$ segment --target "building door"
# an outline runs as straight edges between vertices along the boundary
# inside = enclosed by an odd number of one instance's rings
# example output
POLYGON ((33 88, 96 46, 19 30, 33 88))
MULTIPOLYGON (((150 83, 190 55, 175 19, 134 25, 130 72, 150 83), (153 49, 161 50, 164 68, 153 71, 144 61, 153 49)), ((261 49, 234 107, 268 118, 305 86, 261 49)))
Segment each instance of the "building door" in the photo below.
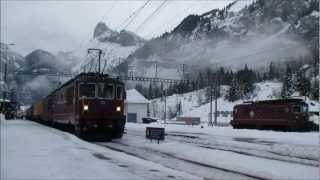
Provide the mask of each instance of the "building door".
POLYGON ((127 116, 127 122, 132 122, 136 123, 137 121, 137 113, 129 113, 127 114, 128 118, 127 116))

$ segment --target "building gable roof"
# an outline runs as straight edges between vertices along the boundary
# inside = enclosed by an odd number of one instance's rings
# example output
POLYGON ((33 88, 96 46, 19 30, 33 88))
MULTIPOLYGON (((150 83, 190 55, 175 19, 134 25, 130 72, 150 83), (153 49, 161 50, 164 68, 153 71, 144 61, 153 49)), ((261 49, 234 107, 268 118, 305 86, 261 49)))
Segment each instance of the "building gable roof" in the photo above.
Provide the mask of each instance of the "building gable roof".
POLYGON ((149 103, 149 100, 148 100, 141 94, 135 89, 131 89, 126 91, 127 95, 126 102, 129 103, 147 103, 145 104, 149 103))

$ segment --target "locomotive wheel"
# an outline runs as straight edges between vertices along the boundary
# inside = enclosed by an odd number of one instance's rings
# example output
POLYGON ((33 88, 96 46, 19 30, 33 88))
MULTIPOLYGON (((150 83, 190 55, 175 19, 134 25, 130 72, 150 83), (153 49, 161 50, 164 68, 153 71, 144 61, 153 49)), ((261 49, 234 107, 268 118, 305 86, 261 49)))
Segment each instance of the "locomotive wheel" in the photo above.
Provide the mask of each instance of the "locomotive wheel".
POLYGON ((119 139, 117 138, 122 138, 124 131, 125 120, 120 120, 120 123, 117 123, 113 132, 112 137, 112 138, 119 139))
POLYGON ((112 138, 117 139, 122 138, 124 130, 117 130, 113 133, 112 138))

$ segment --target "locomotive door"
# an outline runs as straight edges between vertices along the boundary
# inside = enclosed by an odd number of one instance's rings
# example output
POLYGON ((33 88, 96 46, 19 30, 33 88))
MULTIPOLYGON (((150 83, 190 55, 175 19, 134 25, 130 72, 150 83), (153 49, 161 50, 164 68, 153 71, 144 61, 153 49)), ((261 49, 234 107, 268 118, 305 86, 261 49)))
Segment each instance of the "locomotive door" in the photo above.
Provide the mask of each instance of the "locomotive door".
POLYGON ((73 107, 73 117, 71 121, 72 124, 78 124, 79 122, 79 113, 80 115, 79 106, 79 94, 78 89, 79 83, 77 82, 75 82, 73 88, 73 93, 74 95, 72 100, 73 102, 72 101, 73 107))

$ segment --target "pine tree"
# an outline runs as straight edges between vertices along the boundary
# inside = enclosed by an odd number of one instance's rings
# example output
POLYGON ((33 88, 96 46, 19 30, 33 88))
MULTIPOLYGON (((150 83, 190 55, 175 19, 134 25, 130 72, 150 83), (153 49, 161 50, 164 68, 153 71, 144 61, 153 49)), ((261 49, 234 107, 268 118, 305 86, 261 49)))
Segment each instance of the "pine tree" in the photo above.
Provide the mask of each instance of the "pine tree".
POLYGON ((149 84, 148 93, 148 99, 152 99, 153 97, 153 88, 152 83, 149 84))
POLYGON ((299 70, 297 73, 296 77, 295 86, 295 90, 297 90, 300 94, 301 96, 305 96, 305 97, 309 95, 311 90, 311 83, 309 79, 305 76, 305 72, 303 70, 299 70))
POLYGON ((311 98, 314 100, 319 100, 319 79, 315 78, 311 81, 311 91, 310 89, 311 98))
POLYGON ((197 82, 197 89, 200 89, 204 87, 205 85, 204 78, 201 71, 200 70, 198 77, 196 84, 197 82))
POLYGON ((233 102, 240 99, 239 86, 238 82, 236 78, 233 78, 231 83, 230 88, 227 93, 225 97, 227 100, 233 102))
POLYGON ((255 87, 254 88, 254 84, 256 81, 256 74, 245 65, 244 69, 237 72, 237 77, 239 84, 240 89, 239 94, 240 92, 240 97, 243 98, 248 99, 253 91, 255 87))
POLYGON ((291 96, 293 94, 294 90, 294 83, 293 81, 291 68, 287 65, 286 72, 286 74, 283 80, 283 84, 281 92, 281 97, 283 98, 287 98, 291 96))
POLYGON ((268 78, 269 80, 273 80, 275 77, 275 73, 276 75, 275 70, 275 68, 272 62, 271 62, 269 66, 268 78))

